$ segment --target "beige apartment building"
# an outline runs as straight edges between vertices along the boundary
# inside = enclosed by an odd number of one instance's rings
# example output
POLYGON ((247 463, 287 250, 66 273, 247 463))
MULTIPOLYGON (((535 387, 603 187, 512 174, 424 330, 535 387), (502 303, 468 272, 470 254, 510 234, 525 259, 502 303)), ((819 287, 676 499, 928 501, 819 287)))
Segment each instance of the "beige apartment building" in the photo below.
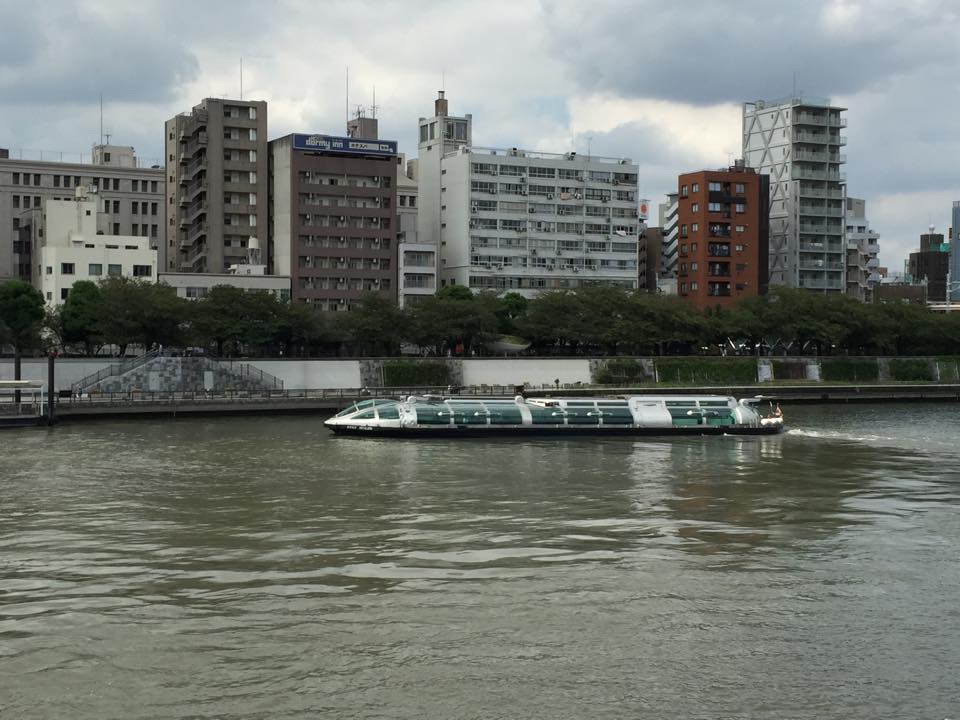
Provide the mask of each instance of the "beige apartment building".
POLYGON ((245 262, 250 241, 266 236, 268 220, 268 175, 267 102, 207 98, 191 110, 168 120, 165 126, 166 224, 165 238, 159 249, 160 267, 167 272, 220 273, 245 262))

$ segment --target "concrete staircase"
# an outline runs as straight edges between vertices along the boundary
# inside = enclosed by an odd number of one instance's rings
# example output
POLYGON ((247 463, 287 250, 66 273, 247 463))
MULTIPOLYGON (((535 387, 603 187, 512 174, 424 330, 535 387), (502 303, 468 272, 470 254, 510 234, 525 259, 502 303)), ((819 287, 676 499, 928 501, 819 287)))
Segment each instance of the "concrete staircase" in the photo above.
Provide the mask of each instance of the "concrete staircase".
POLYGON ((175 357, 154 354, 138 358, 139 362, 128 362, 115 365, 75 384, 74 390, 76 394, 147 392, 205 392, 216 393, 246 391, 284 390, 281 380, 246 363, 215 359, 205 356, 175 357))

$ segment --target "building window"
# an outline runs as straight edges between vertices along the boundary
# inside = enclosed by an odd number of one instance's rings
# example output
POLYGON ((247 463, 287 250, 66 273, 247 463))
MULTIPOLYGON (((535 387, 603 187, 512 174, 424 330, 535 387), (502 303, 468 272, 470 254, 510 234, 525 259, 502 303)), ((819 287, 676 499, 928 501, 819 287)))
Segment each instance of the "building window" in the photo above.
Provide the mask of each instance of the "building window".
POLYGON ((691 213, 695 213, 699 212, 699 204, 697 203, 692 203, 691 206, 691 213))
POLYGON ((150 206, 150 214, 154 216, 158 215, 158 203, 154 202, 152 202, 150 206))
POLYGON ((735 209, 736 213, 741 213, 739 214, 745 213, 745 204, 741 203, 736 203, 735 205, 735 209))
POLYGON ((16 209, 20 208, 20 196, 18 195, 14 195, 12 196, 13 204, 13 208, 16 209))
POLYGON ((687 185, 682 185, 680 191, 680 196, 683 197, 687 197, 688 195, 688 189, 687 185))
POLYGON ((698 263, 696 262, 691 262, 690 267, 690 271, 694 272, 698 270, 698 263))
POLYGON ((699 192, 699 184, 694 182, 691 186, 691 193, 695 193, 699 192))
POLYGON ((20 173, 16 172, 12 174, 12 184, 20 185, 20 173))
POLYGON ((41 185, 41 175, 39 174, 34 174, 33 177, 33 183, 36 187, 41 185))
POLYGON ((121 276, 122 272, 122 266, 119 264, 108 264, 108 276, 117 277, 121 276))
POLYGON ((741 233, 745 232, 745 226, 743 225, 736 225, 735 228, 736 232, 741 233))
POLYGON ((708 205, 708 212, 720 212, 722 208, 720 203, 710 202, 708 205))
POLYGON ((53 269, 52 266, 46 266, 46 273, 47 275, 51 275, 53 273, 53 269))
POLYGON ((90 263, 88 266, 88 276, 101 276, 103 268, 102 269, 102 264, 96 263, 90 263))
POLYGON ((133 277, 148 277, 152 275, 152 267, 148 265, 133 265, 133 277))
POLYGON ((698 232, 699 227, 697 223, 692 223, 691 226, 691 232, 694 233, 698 232))
POLYGON ((742 244, 736 244, 734 249, 738 252, 743 252, 744 250, 744 245, 742 244))
POLYGON ((685 224, 681 224, 680 229, 680 237, 686 237, 688 236, 688 232, 687 225, 685 224))
POLYGON ((151 192, 155 193, 158 192, 158 181, 151 181, 151 192))
POLYGON ((74 263, 61 263, 61 274, 66 275, 71 275, 75 274, 75 267, 74 263))
POLYGON ((744 194, 745 192, 745 185, 742 183, 739 183, 735 184, 735 190, 736 194, 744 194))
POLYGON ((61 177, 58 175, 54 175, 53 178, 53 186, 56 187, 60 187, 60 183, 61 177))
POLYGON ((33 207, 38 209, 41 205, 41 197, 39 196, 34 196, 33 199, 33 207))
POLYGON ((60 292, 61 301, 62 300, 66 300, 68 296, 69 292, 69 288, 62 288, 60 292))
POLYGON ((113 181, 113 190, 115 191, 119 191, 120 189, 120 182, 118 178, 114 178, 113 181))
POLYGON ((120 235, 120 225, 118 222, 114 222, 112 226, 112 234, 116 236, 116 235, 120 235))
POLYGON ((691 282, 690 287, 692 291, 697 291, 698 289, 698 282, 691 282))
MULTIPOLYGON (((118 200, 113 200, 113 213, 118 214, 120 213, 120 201, 118 200)), ((114 234, 118 234, 120 233, 116 233, 114 234)))
POLYGON ((139 203, 137 201, 133 201, 131 204, 131 208, 132 214, 138 214, 139 203))
POLYGON ((708 190, 712 192, 718 192, 722 190, 721 183, 717 182, 708 182, 708 190))

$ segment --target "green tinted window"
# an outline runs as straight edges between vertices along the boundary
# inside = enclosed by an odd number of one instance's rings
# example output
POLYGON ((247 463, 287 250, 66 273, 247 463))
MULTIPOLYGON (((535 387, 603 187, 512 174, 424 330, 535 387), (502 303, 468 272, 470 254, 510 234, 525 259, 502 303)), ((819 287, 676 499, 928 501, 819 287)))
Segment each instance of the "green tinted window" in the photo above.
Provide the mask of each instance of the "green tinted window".
POLYGON ((558 408, 545 408, 534 406, 529 406, 532 418, 533 424, 563 424, 564 420, 563 412, 558 408))
POLYGON ((518 407, 500 406, 489 407, 490 413, 490 420, 491 424, 514 424, 518 425, 522 424, 522 416, 518 407))
POLYGON ((358 408, 356 404, 354 404, 336 414, 335 417, 341 417, 355 412, 358 408))
POLYGON ((374 419, 376 416, 376 411, 372 408, 359 413, 352 419, 360 420, 361 419, 374 419))
POLYGON ((585 408, 581 408, 571 409, 567 414, 567 423, 580 425, 589 424, 598 424, 600 416, 596 410, 585 408))
POLYGON ((380 419, 399 419, 399 412, 396 405, 390 405, 388 406, 380 406, 378 410, 380 419))
POLYGON ((456 405, 451 408, 453 413, 455 424, 486 424, 487 420, 486 409, 479 405, 456 405))
POLYGON ((416 405, 417 422, 420 424, 449 424, 450 420, 450 412, 443 406, 416 405))
POLYGON ((602 409, 602 420, 605 425, 618 424, 633 424, 633 417, 628 408, 612 408, 606 407, 602 409))

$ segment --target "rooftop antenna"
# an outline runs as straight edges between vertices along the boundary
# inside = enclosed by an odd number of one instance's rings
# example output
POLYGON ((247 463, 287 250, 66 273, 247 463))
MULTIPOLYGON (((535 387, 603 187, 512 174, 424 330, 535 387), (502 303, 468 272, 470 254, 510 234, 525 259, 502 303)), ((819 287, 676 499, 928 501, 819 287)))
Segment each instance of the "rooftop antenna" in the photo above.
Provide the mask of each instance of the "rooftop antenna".
POLYGON ((587 154, 588 160, 591 156, 592 144, 593 135, 588 135, 590 136, 586 136, 587 142, 587 154))
POLYGON ((372 118, 376 119, 376 114, 379 107, 376 103, 376 90, 374 84, 372 94, 372 105, 370 106, 371 114, 372 118))
POLYGON ((796 73, 794 70, 793 75, 793 88, 792 93, 793 91, 792 97, 795 98, 797 97, 797 88, 796 77, 796 73))

